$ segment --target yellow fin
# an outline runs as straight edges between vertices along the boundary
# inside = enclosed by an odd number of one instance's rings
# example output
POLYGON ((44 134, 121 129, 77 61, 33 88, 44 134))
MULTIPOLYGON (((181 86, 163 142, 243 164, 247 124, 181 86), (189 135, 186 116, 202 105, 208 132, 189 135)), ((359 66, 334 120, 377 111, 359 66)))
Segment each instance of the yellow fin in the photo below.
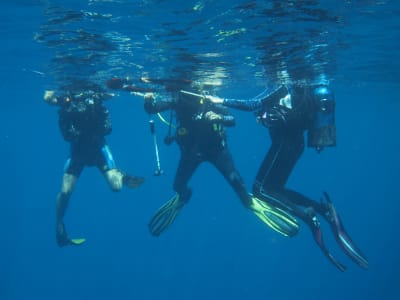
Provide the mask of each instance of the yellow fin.
POLYGON ((250 208, 256 215, 258 217, 268 226, 275 231, 285 236, 291 237, 297 234, 299 229, 299 225, 296 219, 289 213, 279 208, 273 206, 255 197, 252 197, 252 202, 250 208))
POLYGON ((70 243, 73 245, 80 245, 86 242, 86 239, 84 238, 79 238, 75 239, 70 239, 70 243))

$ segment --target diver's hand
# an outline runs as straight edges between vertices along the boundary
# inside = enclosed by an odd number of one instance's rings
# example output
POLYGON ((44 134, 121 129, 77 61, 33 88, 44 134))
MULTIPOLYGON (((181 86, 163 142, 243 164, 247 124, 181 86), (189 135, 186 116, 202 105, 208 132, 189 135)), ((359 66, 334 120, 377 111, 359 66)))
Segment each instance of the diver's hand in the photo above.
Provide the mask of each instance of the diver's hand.
POLYGON ((52 105, 56 105, 58 104, 57 97, 55 97, 55 91, 53 90, 46 90, 44 94, 43 98, 45 102, 52 105))
POLYGON ((209 111, 205 113, 203 117, 204 117, 205 120, 213 122, 222 120, 222 116, 212 111, 209 111))
POLYGON ((211 102, 215 104, 222 104, 224 100, 223 98, 218 98, 220 97, 207 95, 204 97, 211 102))
POLYGON ((277 127, 285 125, 287 122, 287 115, 288 117, 290 111, 287 108, 279 106, 274 106, 257 118, 259 122, 260 122, 265 126, 269 128, 277 127))
POLYGON ((153 93, 145 93, 144 96, 144 101, 146 102, 150 102, 150 103, 154 101, 155 99, 155 97, 153 93))

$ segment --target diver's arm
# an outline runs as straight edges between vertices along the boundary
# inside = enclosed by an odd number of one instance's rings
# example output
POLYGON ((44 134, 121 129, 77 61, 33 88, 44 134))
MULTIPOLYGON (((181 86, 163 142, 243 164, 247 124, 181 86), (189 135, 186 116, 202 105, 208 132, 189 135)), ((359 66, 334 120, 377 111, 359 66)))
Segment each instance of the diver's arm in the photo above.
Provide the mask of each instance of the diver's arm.
POLYGON ((240 110, 247 111, 254 111, 262 108, 265 104, 267 102, 279 101, 279 99, 284 98, 288 93, 286 86, 281 86, 270 93, 264 92, 251 99, 237 99, 221 98, 213 96, 207 96, 206 98, 213 103, 217 104, 221 104, 225 106, 240 110))
POLYGON ((218 104, 216 104, 211 107, 209 112, 205 113, 206 117, 207 117, 209 113, 210 116, 214 116, 215 121, 222 124, 223 125, 228 127, 235 126, 235 120, 234 116, 230 114, 230 112, 228 108, 222 105, 218 104))
POLYGON ((221 104, 224 106, 233 108, 245 111, 253 111, 260 108, 262 106, 262 102, 258 99, 254 98, 254 99, 247 100, 237 99, 221 98, 214 96, 206 96, 206 99, 215 104, 221 104))
POLYGON ((175 101, 171 100, 166 100, 156 101, 153 95, 151 94, 146 94, 144 98, 144 108, 147 113, 151 114, 155 114, 166 110, 173 109, 175 105, 175 101))
POLYGON ((94 98, 101 101, 109 100, 115 96, 115 94, 113 93, 101 92, 94 94, 94 98))
POLYGON ((225 106, 240 110, 247 111, 254 111, 262 107, 262 103, 259 99, 253 100, 234 99, 224 98, 222 104, 225 106))
POLYGON ((235 126, 236 123, 235 120, 234 116, 230 115, 220 114, 213 111, 209 111, 204 114, 203 118, 205 118, 208 122, 217 124, 221 124, 227 127, 230 127, 235 126))

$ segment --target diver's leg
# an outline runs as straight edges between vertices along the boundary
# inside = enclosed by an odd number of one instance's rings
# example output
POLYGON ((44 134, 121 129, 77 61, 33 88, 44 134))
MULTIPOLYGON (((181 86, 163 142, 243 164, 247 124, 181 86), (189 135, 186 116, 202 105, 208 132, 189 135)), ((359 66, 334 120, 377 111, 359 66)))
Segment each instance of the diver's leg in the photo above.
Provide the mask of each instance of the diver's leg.
POLYGON ((262 200, 289 212, 303 220, 310 228, 316 242, 327 258, 340 270, 344 271, 345 267, 331 255, 324 243, 319 221, 314 210, 313 205, 309 209, 305 210, 299 207, 298 204, 315 204, 313 201, 298 193, 285 189, 286 183, 293 169, 304 150, 304 134, 301 130, 292 132, 271 130, 272 145, 259 170, 253 189, 253 193, 262 200))
POLYGON ((326 257, 340 270, 343 271, 345 270, 345 266, 335 259, 326 246, 324 242, 320 222, 317 216, 316 212, 312 206, 305 209, 300 207, 295 204, 296 201, 293 201, 293 194, 287 193, 287 190, 282 189, 278 190, 269 189, 269 190, 263 192, 258 198, 266 202, 286 211, 299 218, 305 223, 307 224, 311 231, 314 239, 317 244, 326 257))
POLYGON ((104 175, 108 184, 112 191, 117 192, 118 192, 122 189, 123 183, 123 178, 124 176, 122 172, 118 169, 111 169, 104 172, 104 175))
POLYGON ((231 154, 228 148, 226 146, 221 150, 210 160, 218 170, 224 177, 228 182, 235 192, 239 197, 243 205, 248 208, 251 203, 251 197, 248 192, 246 188, 245 184, 240 174, 236 168, 231 154))
POLYGON ((191 190, 188 186, 188 183, 195 171, 202 161, 203 161, 201 157, 190 152, 186 151, 181 151, 181 154, 174 180, 173 187, 174 191, 180 195, 180 200, 186 203, 190 199, 192 194, 191 190))
POLYGON ((58 193, 56 205, 56 218, 57 222, 62 222, 63 219, 65 215, 68 205, 70 197, 75 186, 77 180, 76 176, 72 174, 64 173, 62 181, 62 184, 60 192, 58 193))
POLYGON ((111 151, 108 145, 105 144, 101 147, 96 149, 92 155, 96 155, 95 162, 97 167, 103 174, 111 190, 117 192, 121 190, 123 185, 123 174, 118 168, 117 170, 116 164, 111 151))
POLYGON ((294 236, 298 230, 298 225, 295 219, 290 215, 285 212, 266 205, 266 203, 249 194, 242 178, 235 166, 229 149, 226 147, 214 155, 210 160, 228 182, 240 199, 243 205, 250 210, 262 221, 268 226, 280 233, 286 236, 294 236))
POLYGON ((117 192, 121 190, 123 186, 126 186, 132 188, 136 188, 140 186, 145 180, 143 177, 134 176, 126 174, 119 169, 114 168, 106 171, 103 173, 105 177, 108 184, 112 191, 117 192))
POLYGON ((301 131, 290 132, 289 130, 277 129, 271 129, 270 132, 272 142, 271 146, 260 167, 257 173, 255 181, 253 185, 253 193, 255 196, 272 187, 276 187, 283 188, 285 185, 293 169, 304 150, 304 139, 303 132, 301 131))
POLYGON ((60 191, 57 196, 56 205, 56 240, 59 246, 64 246, 69 244, 68 236, 65 229, 64 222, 64 217, 66 213, 67 207, 68 209, 69 200, 77 180, 76 176, 72 174, 64 173, 62 182, 62 186, 60 191))
POLYGON ((258 172, 255 183, 253 187, 253 192, 255 196, 268 199, 267 201, 283 209, 289 210, 303 219, 308 217, 304 214, 302 209, 296 207, 298 205, 312 208, 319 213, 325 209, 319 203, 308 198, 297 192, 285 188, 286 183, 299 158, 300 158, 304 150, 304 136, 303 131, 297 130, 292 131, 279 129, 280 130, 270 129, 272 144, 258 172))
POLYGON ((73 191, 77 181, 84 167, 84 164, 82 160, 74 154, 68 159, 64 167, 64 172, 61 189, 57 197, 56 206, 56 239, 57 243, 60 247, 68 245, 78 245, 83 243, 85 239, 69 239, 65 227, 64 223, 64 219, 71 195, 73 191))
POLYGON ((308 209, 312 208, 316 213, 323 215, 325 215, 327 211, 327 209, 325 205, 321 203, 311 199, 300 193, 289 189, 285 189, 281 191, 285 196, 286 198, 291 200, 295 205, 302 206, 308 209))
POLYGON ((176 193, 173 197, 159 208, 148 224, 150 232, 153 236, 158 236, 168 228, 174 221, 182 208, 189 200, 191 196, 191 190, 187 187, 188 182, 201 161, 193 155, 191 155, 185 151, 182 151, 173 186, 176 193))
POLYGON ((129 175, 116 168, 115 162, 109 146, 105 144, 101 149, 101 153, 99 153, 97 160, 97 166, 104 175, 109 186, 111 190, 117 192, 121 190, 124 185, 133 188, 139 187, 144 181, 144 178, 129 175))

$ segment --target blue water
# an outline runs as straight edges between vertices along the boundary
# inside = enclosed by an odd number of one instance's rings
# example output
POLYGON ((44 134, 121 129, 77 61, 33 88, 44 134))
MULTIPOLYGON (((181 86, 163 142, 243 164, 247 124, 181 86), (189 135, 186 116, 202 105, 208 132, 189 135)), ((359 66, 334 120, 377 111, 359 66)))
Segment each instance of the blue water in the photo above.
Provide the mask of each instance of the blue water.
MULTIPOLYGON (((145 1, 65 1, 3 0, 0 14, 1 58, 0 154, 2 158, 0 216, 0 300, 27 299, 175 299, 399 299, 400 262, 398 182, 400 169, 398 127, 400 64, 400 4, 396 0, 322 1, 145 1), (156 127, 164 176, 153 177, 155 166, 154 150, 141 98, 121 93, 108 103, 113 121, 113 132, 108 141, 119 167, 132 174, 145 176, 148 180, 138 189, 112 193, 97 169, 85 169, 73 194, 66 219, 70 235, 87 237, 87 243, 80 247, 57 248, 54 236, 55 202, 68 149, 58 130, 56 109, 42 102, 43 90, 91 83, 101 84, 112 76, 128 76, 140 87, 153 89, 161 95, 167 94, 162 86, 143 83, 139 78, 189 79, 221 96, 230 97, 252 97, 280 81, 297 82, 329 81, 336 94, 338 146, 318 154, 312 149, 307 149, 290 178, 289 186, 315 199, 325 190, 329 192, 350 234, 370 260, 369 270, 362 270, 343 254, 333 239, 329 228, 323 223, 325 238, 330 249, 349 268, 343 274, 329 263, 316 246, 306 225, 293 239, 284 238, 267 228, 253 215, 245 209, 219 173, 208 165, 203 165, 192 179, 193 197, 170 229, 157 239, 148 234, 147 223, 158 207, 172 196, 172 182, 179 153, 176 144, 168 147, 161 142, 168 128, 157 120, 156 127)), ((255 123, 253 114, 235 111, 237 126, 228 130, 231 151, 249 190, 259 165, 270 143, 266 130, 255 123)))

